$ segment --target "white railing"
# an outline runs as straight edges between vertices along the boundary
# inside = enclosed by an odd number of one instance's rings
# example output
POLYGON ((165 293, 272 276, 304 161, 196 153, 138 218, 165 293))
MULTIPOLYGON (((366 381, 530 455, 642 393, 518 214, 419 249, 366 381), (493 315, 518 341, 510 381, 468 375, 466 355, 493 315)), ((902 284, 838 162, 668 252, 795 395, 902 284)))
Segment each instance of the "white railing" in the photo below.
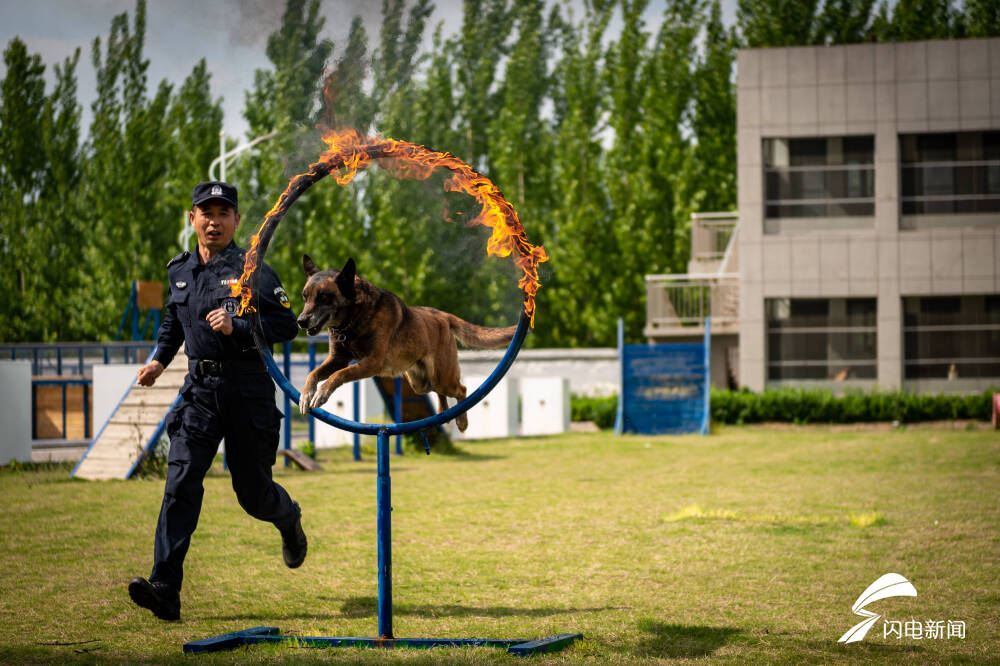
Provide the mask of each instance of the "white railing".
POLYGON ((708 213, 693 213, 690 220, 691 230, 691 260, 688 272, 702 272, 701 267, 706 272, 718 271, 720 262, 730 254, 733 237, 738 224, 738 214, 734 212, 712 212, 708 213))
POLYGON ((646 299, 647 313, 645 334, 649 336, 661 332, 682 333, 681 328, 692 327, 692 334, 704 323, 704 318, 711 315, 713 331, 738 324, 739 310, 739 284, 738 275, 734 273, 701 274, 646 275, 646 299))

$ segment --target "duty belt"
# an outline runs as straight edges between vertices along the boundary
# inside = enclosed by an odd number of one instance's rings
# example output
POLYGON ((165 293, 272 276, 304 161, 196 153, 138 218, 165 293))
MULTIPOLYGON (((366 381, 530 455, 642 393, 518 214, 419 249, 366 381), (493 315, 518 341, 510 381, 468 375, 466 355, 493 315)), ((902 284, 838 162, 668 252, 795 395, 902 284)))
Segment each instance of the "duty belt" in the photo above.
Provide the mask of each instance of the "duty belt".
POLYGON ((267 374, 267 368, 259 361, 249 361, 233 360, 219 361, 207 359, 200 360, 189 360, 189 372, 198 376, 231 376, 253 374, 267 374))

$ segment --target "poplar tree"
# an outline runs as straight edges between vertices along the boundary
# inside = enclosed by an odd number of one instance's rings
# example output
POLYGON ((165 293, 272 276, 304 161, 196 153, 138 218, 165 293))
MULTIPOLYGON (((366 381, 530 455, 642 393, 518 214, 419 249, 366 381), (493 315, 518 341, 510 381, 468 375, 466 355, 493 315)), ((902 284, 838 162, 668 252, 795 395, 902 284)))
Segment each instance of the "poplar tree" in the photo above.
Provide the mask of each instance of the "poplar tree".
POLYGON ((544 243, 550 256, 538 296, 539 317, 534 337, 539 346, 595 346, 613 344, 614 332, 610 321, 613 302, 612 276, 619 268, 615 259, 615 237, 603 169, 601 136, 605 132, 608 104, 603 42, 615 3, 611 0, 596 0, 585 4, 585 15, 579 23, 566 22, 562 25, 561 54, 553 75, 553 101, 556 135, 553 159, 553 236, 544 243))
POLYGON ((692 122, 695 139, 693 150, 694 183, 691 189, 691 203, 696 211, 720 212, 735 210, 737 203, 736 108, 736 93, 732 70, 735 57, 735 35, 722 24, 719 0, 713 0, 706 25, 703 51, 695 66, 694 109, 692 122))
MULTIPOLYGON (((272 67, 255 71, 253 88, 245 94, 244 116, 249 126, 247 141, 277 131, 276 137, 262 143, 234 165, 230 179, 239 188, 242 222, 238 231, 238 242, 246 247, 270 208, 287 186, 289 178, 303 171, 317 158, 320 134, 315 125, 321 108, 319 102, 325 66, 334 46, 330 40, 319 38, 326 20, 320 13, 320 0, 287 0, 280 24, 268 37, 266 51, 272 67)), ((295 206, 288 212, 267 254, 266 261, 281 276, 302 275, 301 255, 307 239, 304 217, 317 193, 311 190, 302 197, 303 203, 295 206)))
POLYGON ((44 130, 42 112, 45 102, 44 66, 39 55, 29 54, 25 42, 15 37, 4 52, 6 72, 0 93, 0 199, 4 215, 0 219, 2 236, 0 269, 5 287, 0 292, 0 303, 5 314, 1 329, 12 339, 41 333, 34 318, 37 312, 35 270, 38 265, 38 249, 51 241, 45 227, 39 228, 35 207, 44 182, 46 158, 42 149, 44 130))
POLYGON ((965 0, 964 5, 965 20, 964 21, 966 36, 972 38, 983 38, 1000 36, 1000 3, 995 0, 965 0))
POLYGON ((818 43, 817 34, 817 27, 819 0, 737 0, 736 16, 743 46, 754 48, 763 47, 811 45, 818 43))

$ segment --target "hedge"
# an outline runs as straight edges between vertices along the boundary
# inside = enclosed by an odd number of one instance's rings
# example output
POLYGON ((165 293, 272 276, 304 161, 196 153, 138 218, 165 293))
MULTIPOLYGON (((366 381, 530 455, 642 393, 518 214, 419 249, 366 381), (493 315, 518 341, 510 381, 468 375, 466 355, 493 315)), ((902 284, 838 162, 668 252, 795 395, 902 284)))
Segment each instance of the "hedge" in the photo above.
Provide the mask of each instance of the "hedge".
POLYGON ((829 390, 782 388, 762 392, 713 390, 711 394, 711 417, 714 422, 736 424, 775 421, 802 423, 839 423, 893 421, 904 423, 935 420, 969 419, 990 420, 992 412, 992 391, 971 395, 937 395, 908 393, 901 391, 848 391, 842 396, 834 396, 829 390))
MULTIPOLYGON (((899 391, 847 391, 843 396, 835 396, 830 390, 785 388, 756 393, 746 390, 734 391, 713 389, 711 393, 711 420, 716 423, 737 424, 766 422, 821 423, 840 423, 894 421, 909 423, 922 421, 964 419, 991 420, 993 389, 974 395, 942 395, 916 394, 899 391)), ((594 397, 573 395, 571 401, 571 418, 575 421, 593 421, 602 429, 613 428, 618 396, 594 397)))

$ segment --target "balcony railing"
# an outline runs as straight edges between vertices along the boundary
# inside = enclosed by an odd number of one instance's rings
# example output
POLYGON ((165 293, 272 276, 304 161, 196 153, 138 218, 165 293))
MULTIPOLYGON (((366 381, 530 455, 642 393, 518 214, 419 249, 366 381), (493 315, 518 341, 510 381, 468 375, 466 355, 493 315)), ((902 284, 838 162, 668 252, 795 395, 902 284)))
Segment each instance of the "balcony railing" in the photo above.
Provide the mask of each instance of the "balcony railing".
POLYGON ((717 274, 646 275, 646 292, 647 314, 644 335, 650 337, 669 335, 696 335, 703 325, 706 316, 712 316, 712 333, 736 332, 739 314, 739 286, 738 275, 734 273, 717 274))
POLYGON ((691 218, 691 257, 688 267, 689 273, 735 272, 736 268, 735 263, 735 253, 730 247, 738 222, 738 214, 734 212, 710 212, 706 213, 692 213, 691 218))

